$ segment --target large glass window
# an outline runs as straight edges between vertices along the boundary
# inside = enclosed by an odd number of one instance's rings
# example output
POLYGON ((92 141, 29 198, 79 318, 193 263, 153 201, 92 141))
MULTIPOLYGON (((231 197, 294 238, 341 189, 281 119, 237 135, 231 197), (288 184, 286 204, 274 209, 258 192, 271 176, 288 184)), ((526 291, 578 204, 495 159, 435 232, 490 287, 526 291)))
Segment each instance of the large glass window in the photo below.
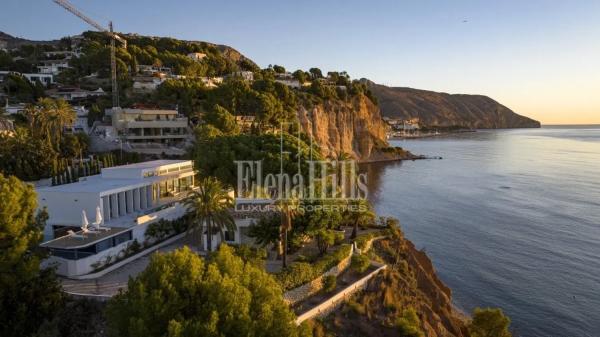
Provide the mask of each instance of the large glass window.
POLYGON ((165 181, 161 181, 159 185, 160 185, 160 196, 163 197, 167 197, 169 193, 168 189, 167 188, 167 182, 165 181))
POLYGON ((98 253, 105 250, 110 248, 113 247, 113 243, 112 238, 110 238, 96 243, 96 252, 98 253))
POLYGON ((226 241, 231 242, 235 241, 235 232, 233 231, 225 231, 224 236, 226 241))
POLYGON ((127 232, 119 234, 118 235, 114 237, 114 244, 115 246, 120 244, 131 240, 132 238, 132 233, 131 231, 127 231, 127 232))

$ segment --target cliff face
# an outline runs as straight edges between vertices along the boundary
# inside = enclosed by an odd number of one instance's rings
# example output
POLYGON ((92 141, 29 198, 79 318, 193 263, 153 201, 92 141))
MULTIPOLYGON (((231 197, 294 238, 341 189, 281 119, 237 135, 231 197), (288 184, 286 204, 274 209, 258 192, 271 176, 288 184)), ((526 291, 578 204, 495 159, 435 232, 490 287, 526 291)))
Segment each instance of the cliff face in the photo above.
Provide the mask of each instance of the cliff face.
POLYGON ((378 100, 383 116, 388 117, 406 119, 419 118, 422 124, 429 126, 458 126, 470 128, 492 129, 499 128, 540 128, 540 123, 530 118, 519 115, 487 96, 477 95, 449 94, 409 88, 395 87, 389 87, 366 81, 369 87, 378 100))
MULTIPOLYGON (((365 290, 352 298, 325 321, 324 329, 333 332, 338 336, 399 336, 406 326, 401 322, 407 311, 414 310, 419 321, 413 324, 426 337, 468 337, 467 319, 453 308, 451 290, 438 278, 431 262, 424 252, 416 250, 413 244, 403 236, 399 229, 396 234, 390 238, 375 242, 373 250, 388 265, 388 269, 370 281, 365 290)), ((418 334, 406 334, 414 337, 418 334)))
MULTIPOLYGON (((348 102, 339 100, 329 101, 315 105, 310 108, 300 105, 298 112, 298 118, 303 131, 313 138, 314 143, 319 144, 322 154, 329 157, 344 153, 348 154, 361 161, 366 161, 392 159, 398 153, 386 152, 388 145, 386 138, 386 128, 379 112, 379 108, 364 95, 360 95, 348 102)), ((407 156, 409 153, 400 153, 399 156, 407 156)))

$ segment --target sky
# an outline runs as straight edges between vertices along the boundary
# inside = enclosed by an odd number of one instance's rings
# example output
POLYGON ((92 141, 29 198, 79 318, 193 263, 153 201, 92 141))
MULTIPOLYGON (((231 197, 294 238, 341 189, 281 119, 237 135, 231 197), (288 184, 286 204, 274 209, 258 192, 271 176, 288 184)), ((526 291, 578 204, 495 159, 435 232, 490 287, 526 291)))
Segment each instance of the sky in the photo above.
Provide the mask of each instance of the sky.
MULTIPOLYGON (((76 7, 103 25, 113 19, 116 31, 212 42, 232 46, 263 67, 273 64, 283 65, 290 70, 318 67, 325 71, 346 71, 354 78, 367 78, 384 85, 410 87, 444 92, 488 95, 516 112, 539 120, 545 124, 600 124, 600 1, 516 0, 491 1, 433 0, 312 1, 223 0, 219 1, 185 0, 156 1, 138 0, 70 0, 76 7)), ((0 7, 0 30, 15 36, 31 39, 54 39, 92 29, 88 25, 49 0, 2 0, 0 7)))

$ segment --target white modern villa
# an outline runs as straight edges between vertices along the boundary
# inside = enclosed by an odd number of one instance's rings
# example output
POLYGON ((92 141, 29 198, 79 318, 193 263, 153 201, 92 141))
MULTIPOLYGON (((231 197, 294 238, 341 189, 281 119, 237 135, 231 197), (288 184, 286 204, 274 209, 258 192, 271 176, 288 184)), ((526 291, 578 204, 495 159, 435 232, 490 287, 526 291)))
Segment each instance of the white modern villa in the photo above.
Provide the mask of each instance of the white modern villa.
MULTIPOLYGON (((57 265, 57 274, 70 277, 85 275, 95 271, 99 263, 114 258, 120 254, 136 239, 140 244, 146 240, 145 235, 148 225, 162 219, 175 220, 187 213, 182 201, 194 187, 195 172, 192 161, 184 160, 156 160, 147 162, 101 169, 101 174, 82 178, 79 182, 54 186, 42 187, 37 189, 39 209, 47 207, 49 217, 44 232, 45 241, 42 245, 50 250, 51 256, 45 263, 57 265)), ((246 235, 247 227, 255 220, 248 214, 235 214, 237 231, 224 233, 226 242, 236 244, 252 242, 246 235)), ((220 243, 220 237, 216 232, 213 237, 213 249, 220 243)), ((206 246, 206 234, 202 240, 206 246)))

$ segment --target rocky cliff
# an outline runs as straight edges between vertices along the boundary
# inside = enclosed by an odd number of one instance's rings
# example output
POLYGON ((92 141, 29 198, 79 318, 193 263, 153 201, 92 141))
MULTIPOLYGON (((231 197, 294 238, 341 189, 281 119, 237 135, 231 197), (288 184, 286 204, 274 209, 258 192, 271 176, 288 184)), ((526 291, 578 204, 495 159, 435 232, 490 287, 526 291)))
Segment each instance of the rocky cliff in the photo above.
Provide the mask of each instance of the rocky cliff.
POLYGON ((467 318, 453 308, 451 290, 438 278, 431 262, 424 252, 417 250, 411 242, 403 237, 402 232, 398 229, 390 238, 375 242, 373 252, 388 265, 388 269, 370 281, 365 290, 352 298, 326 320, 323 327, 326 331, 335 332, 335 336, 405 336, 450 337, 468 337, 467 318), (406 320, 407 312, 416 312, 416 321, 406 320), (414 330, 409 334, 410 326, 414 330))
POLYGON ((303 130, 320 146, 322 154, 328 157, 335 157, 343 153, 348 154, 363 162, 396 159, 410 159, 414 157, 409 153, 397 148, 389 148, 386 138, 386 127, 381 118, 379 109, 370 99, 363 95, 359 95, 349 101, 335 100, 327 100, 318 104, 308 106, 301 104, 298 111, 298 119, 303 130))
POLYGON ((471 128, 491 129, 500 128, 540 128, 540 122, 517 114, 505 106, 486 96, 478 95, 450 94, 409 88, 384 86, 365 80, 373 94, 377 97, 383 116, 388 117, 406 119, 419 118, 421 123, 428 126, 449 127, 457 126, 471 128))

